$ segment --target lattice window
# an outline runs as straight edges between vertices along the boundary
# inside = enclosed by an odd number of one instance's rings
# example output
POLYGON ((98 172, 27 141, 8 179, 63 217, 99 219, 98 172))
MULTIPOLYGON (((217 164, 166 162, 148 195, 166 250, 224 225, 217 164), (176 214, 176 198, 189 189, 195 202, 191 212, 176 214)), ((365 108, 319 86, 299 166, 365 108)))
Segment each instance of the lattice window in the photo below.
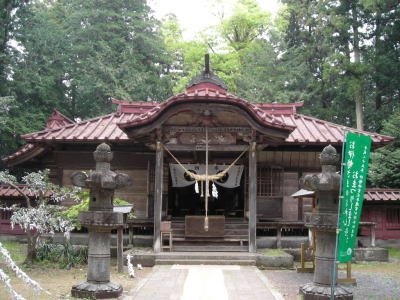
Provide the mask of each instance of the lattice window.
POLYGON ((387 219, 386 227, 389 229, 400 229, 400 208, 388 208, 386 211, 386 221, 387 219))
POLYGON ((283 186, 283 168, 264 165, 258 165, 257 170, 257 196, 268 197, 281 197, 283 193, 282 194, 283 186))

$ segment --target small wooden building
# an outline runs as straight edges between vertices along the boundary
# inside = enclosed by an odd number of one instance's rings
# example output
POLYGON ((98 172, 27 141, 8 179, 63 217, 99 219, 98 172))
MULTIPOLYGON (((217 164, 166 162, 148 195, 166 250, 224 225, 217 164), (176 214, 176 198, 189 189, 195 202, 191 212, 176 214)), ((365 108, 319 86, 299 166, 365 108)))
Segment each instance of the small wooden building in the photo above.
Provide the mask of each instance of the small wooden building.
MULTIPOLYGON (((400 189, 366 189, 361 219, 362 222, 374 222, 375 224, 376 239, 382 240, 395 239, 400 239, 400 189)), ((367 235, 368 231, 364 228, 361 233, 367 235)))
MULTIPOLYGON (((21 235, 25 234, 21 227, 17 225, 12 228, 10 219, 12 215, 12 210, 6 209, 14 205, 18 205, 22 207, 26 207, 26 201, 24 197, 20 193, 18 190, 8 185, 0 185, 0 201, 1 205, 0 210, 0 234, 4 234, 21 235)), ((23 194, 30 198, 33 204, 35 202, 35 196, 33 192, 27 189, 26 185, 19 184, 18 187, 23 194)))
POLYGON ((256 248, 256 231, 258 225, 280 222, 300 222, 303 208, 299 206, 298 200, 289 196, 299 189, 298 182, 302 175, 321 171, 318 156, 325 145, 332 144, 340 153, 344 130, 371 136, 374 148, 385 145, 392 141, 392 137, 357 130, 303 115, 297 112, 303 103, 280 104, 276 103, 251 103, 229 93, 223 81, 207 69, 191 81, 184 92, 176 95, 161 103, 112 101, 117 105, 117 112, 75 123, 55 110, 44 130, 22 136, 28 143, 13 155, 3 159, 9 167, 20 165, 33 168, 49 168, 51 178, 55 183, 70 185, 70 174, 75 171, 95 168, 92 153, 97 145, 102 142, 110 144, 114 154, 113 169, 129 174, 133 179, 133 185, 117 192, 116 196, 134 203, 137 224, 154 224, 154 250, 160 251, 160 229, 163 221, 172 221, 173 237, 177 245, 196 247, 236 244, 236 250, 255 252, 256 248), (219 173, 237 159, 235 166, 224 177, 214 183, 219 196, 209 196, 207 214, 224 219, 218 234, 214 232, 210 222, 210 231, 192 235, 198 225, 192 217, 205 216, 205 201, 200 192, 196 193, 196 183, 180 168, 179 163, 192 171, 203 173, 206 159, 205 139, 207 133, 209 142, 208 151, 210 172, 219 173))

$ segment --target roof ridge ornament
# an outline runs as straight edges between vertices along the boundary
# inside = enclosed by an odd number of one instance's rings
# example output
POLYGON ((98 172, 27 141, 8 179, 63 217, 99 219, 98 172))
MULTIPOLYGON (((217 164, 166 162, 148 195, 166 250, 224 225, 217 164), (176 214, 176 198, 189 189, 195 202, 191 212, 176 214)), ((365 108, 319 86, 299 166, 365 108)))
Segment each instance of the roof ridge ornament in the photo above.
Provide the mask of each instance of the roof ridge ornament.
POLYGON ((204 69, 200 74, 196 76, 187 84, 186 89, 188 90, 192 90, 196 89, 195 85, 200 85, 196 88, 204 88, 203 84, 212 84, 216 86, 215 88, 221 90, 227 91, 227 89, 228 89, 226 84, 220 77, 213 73, 210 66, 210 58, 208 52, 204 57, 204 69))

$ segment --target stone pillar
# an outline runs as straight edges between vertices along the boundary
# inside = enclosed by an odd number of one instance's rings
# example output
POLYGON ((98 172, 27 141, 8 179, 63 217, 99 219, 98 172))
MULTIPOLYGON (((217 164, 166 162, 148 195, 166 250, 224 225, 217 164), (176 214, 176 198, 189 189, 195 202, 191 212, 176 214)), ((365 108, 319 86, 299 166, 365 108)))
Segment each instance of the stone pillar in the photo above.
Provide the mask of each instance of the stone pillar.
POLYGON ((77 186, 91 189, 90 190, 89 210, 80 213, 79 217, 81 224, 89 229, 89 247, 88 264, 87 281, 72 287, 71 293, 73 297, 101 299, 119 297, 122 293, 122 285, 110 282, 110 234, 111 230, 123 225, 123 213, 113 213, 113 204, 114 190, 125 186, 132 183, 128 175, 115 173, 110 170, 110 162, 113 157, 110 147, 104 143, 97 147, 94 153, 94 158, 96 162, 96 170, 87 174, 83 172, 75 172, 71 175, 72 183, 77 186))
MULTIPOLYGON (((304 189, 315 191, 316 203, 316 212, 305 214, 305 220, 306 226, 315 231, 316 241, 315 266, 314 277, 313 282, 300 287, 300 293, 304 299, 309 300, 331 299, 331 284, 335 255, 336 233, 339 194, 340 186, 340 175, 336 173, 336 166, 338 162, 338 156, 335 148, 330 145, 323 149, 320 157, 322 172, 316 175, 308 175, 301 179, 300 184, 304 189)), ((340 286, 336 285, 334 299, 353 299, 353 294, 340 286)))

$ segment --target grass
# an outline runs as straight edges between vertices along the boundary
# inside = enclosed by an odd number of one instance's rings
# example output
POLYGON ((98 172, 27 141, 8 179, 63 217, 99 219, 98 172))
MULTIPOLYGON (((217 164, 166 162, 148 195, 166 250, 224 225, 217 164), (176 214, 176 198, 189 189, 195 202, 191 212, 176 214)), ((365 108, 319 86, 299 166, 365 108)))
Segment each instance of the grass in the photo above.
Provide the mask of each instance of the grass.
MULTIPOLYGON (((51 296, 43 293, 37 294, 21 280, 16 277, 13 271, 6 267, 0 254, 0 268, 4 270, 11 279, 11 283, 14 289, 26 299, 31 300, 38 299, 43 300, 66 299, 76 299, 70 296, 70 291, 72 286, 85 281, 87 272, 87 266, 85 265, 74 267, 68 270, 59 268, 58 264, 46 262, 44 263, 36 263, 30 266, 22 265, 26 254, 26 244, 21 244, 14 242, 4 242, 3 244, 9 251, 12 257, 17 263, 29 276, 40 284, 43 288, 51 293, 51 296)), ((111 272, 111 281, 122 285, 124 290, 124 296, 136 285, 139 279, 131 279, 126 272, 117 274, 116 259, 111 259, 110 274, 111 272)), ((12 300, 11 296, 5 288, 0 282, 0 300, 12 300)), ((139 278, 150 271, 150 268, 144 268, 144 270, 137 270, 136 273, 139 278)))
POLYGON ((389 257, 393 258, 400 259, 400 250, 393 248, 389 248, 391 247, 387 248, 389 253, 389 257))
POLYGON ((12 259, 18 264, 24 261, 26 257, 26 245, 16 242, 2 242, 2 245, 8 250, 10 254, 12 259))

